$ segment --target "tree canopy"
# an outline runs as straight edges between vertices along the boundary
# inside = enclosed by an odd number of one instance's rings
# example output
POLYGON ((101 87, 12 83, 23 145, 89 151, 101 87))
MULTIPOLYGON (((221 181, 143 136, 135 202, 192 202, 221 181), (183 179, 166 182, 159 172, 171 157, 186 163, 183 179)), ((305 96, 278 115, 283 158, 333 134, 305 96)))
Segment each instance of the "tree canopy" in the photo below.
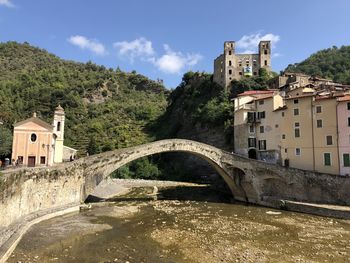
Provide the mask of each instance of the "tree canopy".
POLYGON ((147 126, 158 118, 165 110, 167 103, 166 99, 169 93, 159 81, 153 81, 135 72, 131 73, 123 72, 119 69, 106 68, 90 62, 80 63, 64 60, 43 50, 32 46, 27 43, 21 44, 14 42, 0 43, 0 120, 4 123, 4 127, 11 131, 12 125, 16 122, 30 117, 34 111, 44 120, 51 123, 55 107, 59 104, 64 108, 66 113, 65 145, 78 149, 80 154, 84 154, 88 151, 97 152, 140 144, 153 140, 154 136, 147 130, 147 126))
POLYGON ((310 75, 315 75, 326 78, 329 78, 337 82, 346 84, 350 84, 350 46, 343 46, 339 48, 335 46, 331 48, 325 49, 317 52, 313 54, 308 58, 300 63, 291 64, 284 70, 288 72, 293 72, 302 73, 310 75))

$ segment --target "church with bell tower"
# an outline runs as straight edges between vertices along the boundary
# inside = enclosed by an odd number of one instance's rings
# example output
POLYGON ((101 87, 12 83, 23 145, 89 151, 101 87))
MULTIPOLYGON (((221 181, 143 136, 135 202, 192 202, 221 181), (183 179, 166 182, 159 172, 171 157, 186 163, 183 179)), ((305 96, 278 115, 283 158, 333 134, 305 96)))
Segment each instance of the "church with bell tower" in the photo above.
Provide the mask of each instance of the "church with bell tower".
POLYGON ((49 166, 71 160, 76 156, 77 150, 64 145, 65 113, 63 108, 59 105, 54 112, 52 125, 42 120, 34 112, 32 117, 23 121, 14 124, 12 152, 12 164, 18 166, 25 166, 29 167, 42 166, 49 166))

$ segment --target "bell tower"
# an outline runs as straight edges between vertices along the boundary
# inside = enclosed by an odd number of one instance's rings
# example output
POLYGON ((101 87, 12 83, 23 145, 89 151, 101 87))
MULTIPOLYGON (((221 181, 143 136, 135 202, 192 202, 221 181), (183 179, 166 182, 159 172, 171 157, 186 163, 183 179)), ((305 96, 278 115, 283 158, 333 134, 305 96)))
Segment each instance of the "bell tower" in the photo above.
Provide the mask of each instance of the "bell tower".
POLYGON ((64 110, 60 105, 55 109, 54 116, 53 124, 54 128, 53 132, 54 134, 54 143, 53 141, 54 149, 54 163, 61 163, 63 160, 63 148, 64 134, 65 114, 64 110))

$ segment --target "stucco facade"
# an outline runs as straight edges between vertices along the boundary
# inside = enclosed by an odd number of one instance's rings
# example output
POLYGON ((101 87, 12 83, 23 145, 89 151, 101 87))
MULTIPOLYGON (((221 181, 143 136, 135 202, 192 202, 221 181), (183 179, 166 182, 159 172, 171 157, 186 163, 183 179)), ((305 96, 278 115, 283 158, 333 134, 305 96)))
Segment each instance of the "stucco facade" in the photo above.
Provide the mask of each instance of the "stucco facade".
POLYGON ((281 148, 282 162, 286 166, 325 173, 340 174, 338 147, 339 149, 338 135, 337 112, 337 104, 336 97, 323 96, 317 96, 312 93, 301 94, 297 95, 294 91, 293 96, 288 97, 285 101, 286 108, 281 112, 282 117, 281 131, 282 141, 281 148))
POLYGON ((337 103, 337 113, 338 133, 339 137, 338 142, 339 148, 340 170, 340 174, 345 175, 350 175, 350 94, 341 98, 338 98, 337 103))
POLYGON ((34 113, 32 118, 14 124, 13 142, 12 151, 12 161, 13 165, 27 166, 31 167, 38 166, 50 166, 56 163, 60 163, 63 161, 64 147, 63 143, 64 141, 64 129, 65 115, 62 107, 58 106, 54 113, 53 124, 51 125, 38 118, 35 113, 34 113))
POLYGON ((235 152, 248 157, 262 160, 273 163, 279 162, 280 158, 280 126, 278 122, 278 115, 275 110, 283 106, 283 98, 279 95, 278 91, 268 90, 269 91, 244 92, 234 99, 234 110, 235 115, 234 124, 234 134, 235 152))
POLYGON ((34 115, 33 117, 22 122, 20 122, 14 125, 13 143, 12 154, 12 161, 19 165, 29 166, 52 165, 54 152, 52 147, 53 135, 53 126, 50 125, 41 120, 34 115))

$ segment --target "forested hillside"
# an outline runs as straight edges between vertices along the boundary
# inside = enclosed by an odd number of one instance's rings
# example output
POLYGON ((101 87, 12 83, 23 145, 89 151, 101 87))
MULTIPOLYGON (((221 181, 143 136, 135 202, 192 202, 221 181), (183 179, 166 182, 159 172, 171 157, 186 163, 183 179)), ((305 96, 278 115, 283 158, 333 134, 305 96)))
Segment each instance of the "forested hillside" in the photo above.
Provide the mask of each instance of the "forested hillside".
POLYGON ((0 127, 0 136, 2 140, 1 154, 4 155, 6 140, 10 140, 9 136, 13 123, 29 117, 35 112, 46 121, 51 123, 53 112, 56 106, 60 104, 65 108, 67 121, 66 122, 65 145, 79 149, 81 154, 88 151, 92 154, 108 150, 140 144, 154 139, 153 135, 148 131, 147 126, 157 119, 166 109, 166 98, 169 92, 161 84, 136 73, 126 73, 116 69, 108 69, 103 66, 98 66, 90 62, 86 63, 80 63, 63 60, 41 49, 31 46, 27 43, 21 44, 13 42, 0 43, 0 119, 3 123, 0 127))
POLYGON ((288 66, 284 71, 292 72, 296 72, 303 73, 311 75, 317 75, 323 77, 332 79, 336 82, 347 84, 350 84, 350 46, 343 46, 339 48, 335 47, 322 50, 317 52, 302 62, 293 64, 288 66))

